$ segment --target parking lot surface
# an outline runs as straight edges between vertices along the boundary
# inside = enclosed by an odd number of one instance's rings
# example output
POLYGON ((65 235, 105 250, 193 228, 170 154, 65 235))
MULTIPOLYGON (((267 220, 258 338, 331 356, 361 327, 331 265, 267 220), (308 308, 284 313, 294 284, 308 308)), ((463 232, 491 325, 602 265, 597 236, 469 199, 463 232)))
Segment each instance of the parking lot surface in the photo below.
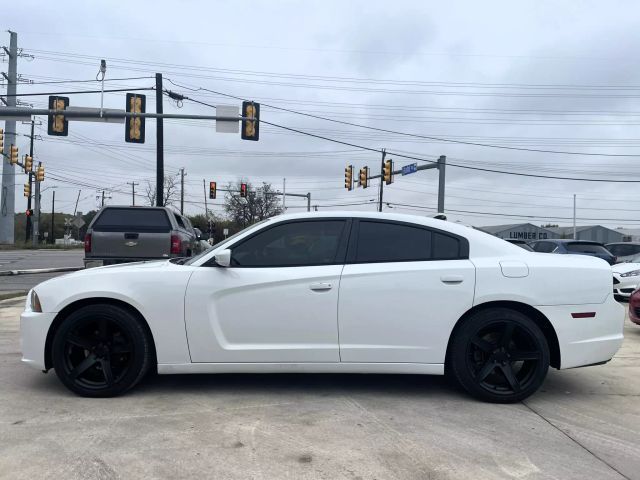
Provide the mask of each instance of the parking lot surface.
MULTIPOLYGON (((0 271, 12 270, 33 269, 64 267, 79 267, 83 266, 84 251, 81 249, 65 250, 57 249, 49 250, 0 250, 0 271)), ((26 291, 38 284, 46 280, 64 273, 43 273, 41 274, 32 274, 5 276, 0 276, 0 294, 9 292, 26 291)))
POLYGON ((25 299, 0 302, 0 479, 56 478, 73 479, 159 478, 324 479, 640 479, 640 327, 627 322, 623 348, 608 365, 563 371, 551 370, 541 391, 521 404, 497 405, 478 403, 449 385, 445 378, 408 375, 234 375, 155 376, 147 379, 129 394, 115 399, 83 399, 70 394, 57 380, 53 371, 46 375, 20 364, 18 317, 25 299))

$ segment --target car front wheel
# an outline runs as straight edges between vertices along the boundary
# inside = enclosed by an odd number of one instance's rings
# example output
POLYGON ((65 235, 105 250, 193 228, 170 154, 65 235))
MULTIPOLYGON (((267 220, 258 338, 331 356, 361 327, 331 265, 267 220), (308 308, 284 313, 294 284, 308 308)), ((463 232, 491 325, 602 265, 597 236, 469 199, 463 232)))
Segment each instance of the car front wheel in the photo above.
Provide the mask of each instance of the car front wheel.
POLYGON ((550 358, 549 350, 545 336, 535 322, 522 313, 504 308, 497 308, 477 312, 473 314, 458 328, 452 341, 449 362, 450 369, 458 383, 472 395, 480 400, 498 403, 511 403, 521 401, 535 392, 543 382, 548 370, 550 358))
POLYGON ((102 304, 85 306, 72 313, 62 322, 55 335, 52 346, 52 363, 57 375, 65 386, 78 395, 89 397, 112 397, 125 392, 141 380, 149 368, 152 359, 151 342, 145 329, 138 318, 127 310, 113 305, 102 304))

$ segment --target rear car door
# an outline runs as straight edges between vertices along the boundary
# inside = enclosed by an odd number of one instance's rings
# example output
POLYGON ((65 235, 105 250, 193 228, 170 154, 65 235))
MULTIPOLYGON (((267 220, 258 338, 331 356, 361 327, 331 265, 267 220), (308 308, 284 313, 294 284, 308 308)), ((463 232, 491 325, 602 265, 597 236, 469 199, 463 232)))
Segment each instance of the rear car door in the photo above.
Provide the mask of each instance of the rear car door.
POLYGON ((337 315, 339 283, 345 255, 349 221, 345 218, 323 219, 278 222, 228 246, 232 253, 230 266, 226 268, 216 266, 211 262, 198 268, 190 279, 185 300, 185 315, 192 362, 339 362, 337 315))
POLYGON ((443 363, 449 336, 454 324, 473 304, 475 281, 475 267, 468 258, 469 248, 467 239, 449 233, 414 224, 379 220, 362 219, 354 221, 346 264, 341 277, 338 314, 341 362, 370 362, 443 363))
POLYGON ((100 213, 91 226, 91 251, 87 253, 86 257, 123 259, 148 259, 169 258, 172 226, 166 210, 158 208, 126 207, 106 207, 100 213))

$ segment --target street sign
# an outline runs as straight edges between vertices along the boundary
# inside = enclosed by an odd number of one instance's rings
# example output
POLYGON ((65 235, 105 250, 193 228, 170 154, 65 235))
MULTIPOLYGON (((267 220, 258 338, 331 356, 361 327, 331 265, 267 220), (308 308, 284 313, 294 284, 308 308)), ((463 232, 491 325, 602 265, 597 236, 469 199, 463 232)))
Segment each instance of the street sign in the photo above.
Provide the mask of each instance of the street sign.
POLYGON ((65 218, 64 221, 64 226, 67 227, 71 226, 72 222, 71 218, 65 218))
MULTIPOLYGON (((216 120, 216 132, 223 133, 233 133, 237 134, 240 128, 239 123, 237 120, 232 121, 216 120)), ((235 106, 223 105, 216 105, 216 114, 223 117, 239 117, 240 113, 239 107, 235 106)))
POLYGON ((229 230, 226 228, 223 229, 223 234, 225 238, 226 239, 229 233, 229 230))
POLYGON ((418 172, 417 171, 417 163, 412 163, 414 164, 404 165, 402 168, 402 176, 418 172))
POLYGON ((85 225, 85 221, 80 217, 75 217, 77 218, 74 218, 72 223, 77 229, 81 228, 85 225))

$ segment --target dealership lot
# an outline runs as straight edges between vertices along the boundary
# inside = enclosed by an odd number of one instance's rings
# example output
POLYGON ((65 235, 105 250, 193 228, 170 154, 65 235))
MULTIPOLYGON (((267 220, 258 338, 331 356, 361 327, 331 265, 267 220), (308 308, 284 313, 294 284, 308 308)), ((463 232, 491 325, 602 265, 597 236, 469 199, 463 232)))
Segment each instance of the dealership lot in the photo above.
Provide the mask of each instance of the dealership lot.
POLYGON ((206 478, 415 478, 426 479, 563 478, 640 478, 640 327, 627 322, 624 347, 608 365, 560 372, 552 370, 541 391, 521 405, 494 405, 479 403, 453 388, 443 378, 406 375, 256 375, 164 376, 150 378, 129 394, 116 399, 92 400, 73 396, 58 382, 53 371, 45 375, 20 364, 18 318, 24 299, 13 299, 0 304, 0 478, 188 478, 205 473, 206 478))

